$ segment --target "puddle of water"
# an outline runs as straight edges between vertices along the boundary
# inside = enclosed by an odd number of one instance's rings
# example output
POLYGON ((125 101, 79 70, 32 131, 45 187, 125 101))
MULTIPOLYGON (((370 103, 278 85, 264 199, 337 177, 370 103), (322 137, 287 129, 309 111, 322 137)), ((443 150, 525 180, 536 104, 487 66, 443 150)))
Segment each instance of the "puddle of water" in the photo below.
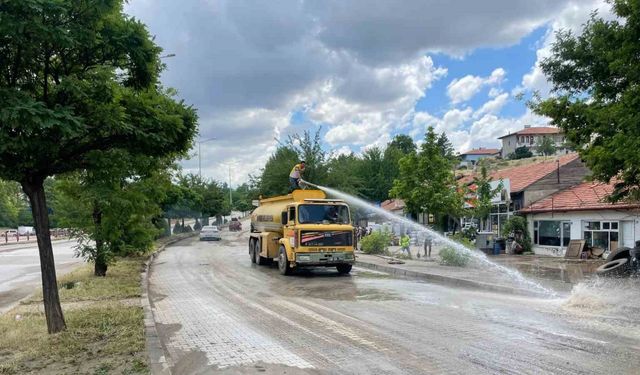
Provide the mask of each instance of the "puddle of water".
POLYGON ((306 184, 315 187, 324 191, 330 195, 337 197, 346 201, 353 205, 375 213, 391 221, 403 224, 417 231, 425 233, 430 237, 435 245, 444 245, 452 248, 461 253, 465 253, 474 259, 476 263, 487 269, 491 269, 506 276, 520 287, 538 293, 547 297, 557 297, 557 292, 545 287, 539 283, 529 279, 524 276, 518 271, 495 263, 488 259, 484 253, 469 249, 463 245, 409 219, 394 214, 372 204, 364 200, 334 189, 323 186, 316 185, 305 181, 306 184))

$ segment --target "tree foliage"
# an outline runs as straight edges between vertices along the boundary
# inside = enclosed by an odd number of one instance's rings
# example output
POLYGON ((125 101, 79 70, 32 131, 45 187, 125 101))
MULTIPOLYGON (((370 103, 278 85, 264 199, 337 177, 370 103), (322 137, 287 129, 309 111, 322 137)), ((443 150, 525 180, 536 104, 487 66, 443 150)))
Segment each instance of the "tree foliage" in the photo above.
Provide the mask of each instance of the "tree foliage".
POLYGON ((476 217, 482 220, 486 219, 490 214, 493 207, 492 199, 503 190, 503 182, 501 180, 494 189, 491 185, 492 179, 489 175, 486 165, 482 162, 480 168, 480 173, 474 176, 473 183, 475 186, 475 196, 473 212, 476 217))
POLYGON ((618 18, 606 21, 595 14, 584 26, 581 35, 575 35, 569 31, 560 31, 552 48, 552 54, 542 62, 541 68, 553 85, 554 96, 533 104, 537 113, 550 117, 554 123, 563 129, 569 142, 574 146, 591 171, 594 178, 607 183, 614 179, 615 189, 610 199, 615 201, 627 198, 640 199, 640 113, 640 42, 640 0, 611 0, 613 11, 618 18))
POLYGON ((556 151, 556 147, 555 143, 551 137, 544 136, 540 141, 537 146, 536 148, 538 153, 541 155, 545 156, 549 156, 554 155, 556 151))
POLYGON ((533 157, 533 154, 528 147, 524 146, 523 146, 516 148, 514 152, 509 155, 508 156, 509 159, 514 160, 522 159, 527 158, 533 157))
POLYGON ((463 208, 463 194, 457 188, 453 171, 456 164, 455 158, 449 158, 438 141, 438 137, 431 126, 425 135, 425 139, 420 148, 419 152, 415 154, 409 154, 400 160, 400 169, 399 178, 395 180, 391 194, 404 200, 410 212, 414 213, 427 212, 436 216, 444 214, 451 214, 456 217, 463 208))
POLYGON ((122 149, 133 156, 164 157, 182 153, 189 149, 196 130, 196 115, 193 109, 174 99, 171 91, 163 91, 157 84, 162 65, 159 58, 160 50, 142 23, 124 14, 122 0, 96 2, 45 0, 5 0, 0 6, 0 178, 19 182, 29 199, 36 228, 40 255, 45 311, 49 333, 57 332, 66 328, 59 300, 49 230, 48 210, 43 183, 47 177, 71 172, 95 169, 94 161, 100 158, 96 154, 122 149))

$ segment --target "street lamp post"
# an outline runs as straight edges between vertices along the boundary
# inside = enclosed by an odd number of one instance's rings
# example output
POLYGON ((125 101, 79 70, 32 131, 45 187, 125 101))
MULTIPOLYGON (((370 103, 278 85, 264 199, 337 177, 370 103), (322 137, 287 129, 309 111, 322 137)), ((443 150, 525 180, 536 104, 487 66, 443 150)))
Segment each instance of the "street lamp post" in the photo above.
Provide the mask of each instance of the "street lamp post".
POLYGON ((207 142, 218 139, 215 137, 211 137, 213 138, 205 139, 207 140, 198 141, 198 157, 199 171, 199 175, 200 179, 202 179, 201 160, 201 144, 207 142))

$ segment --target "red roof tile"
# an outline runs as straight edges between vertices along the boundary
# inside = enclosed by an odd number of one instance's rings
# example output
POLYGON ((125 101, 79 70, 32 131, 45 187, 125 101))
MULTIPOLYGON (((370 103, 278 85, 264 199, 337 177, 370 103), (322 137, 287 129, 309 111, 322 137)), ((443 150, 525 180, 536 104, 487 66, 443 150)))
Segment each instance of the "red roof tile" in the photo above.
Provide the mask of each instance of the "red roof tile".
POLYGON ((553 134, 558 134, 562 132, 562 130, 556 127, 528 127, 530 128, 525 128, 519 131, 502 136, 497 139, 500 139, 512 135, 522 135, 553 134))
MULTIPOLYGON (((510 179, 510 192, 518 192, 523 190, 532 184, 556 170, 557 166, 556 160, 560 161, 559 165, 563 166, 577 159, 579 154, 573 153, 554 158, 534 163, 494 171, 490 173, 491 179, 495 181, 502 179, 503 180, 510 179)), ((463 177, 457 181, 461 184, 467 184, 473 182, 474 174, 463 177)))
POLYGON ((477 149, 473 149, 463 153, 460 154, 462 155, 490 155, 499 154, 500 150, 499 149, 485 148, 481 148, 477 149))
POLYGON ((606 209, 635 208, 640 206, 640 204, 636 203, 619 202, 614 204, 606 202, 606 199, 612 192, 614 188, 613 182, 608 184, 596 182, 585 182, 580 184, 558 192, 531 205, 521 210, 524 213, 529 213, 559 211, 601 210, 606 209))
POLYGON ((385 201, 381 203, 381 208, 388 211, 392 211, 402 209, 405 207, 405 203, 403 200, 399 199, 391 199, 385 201))

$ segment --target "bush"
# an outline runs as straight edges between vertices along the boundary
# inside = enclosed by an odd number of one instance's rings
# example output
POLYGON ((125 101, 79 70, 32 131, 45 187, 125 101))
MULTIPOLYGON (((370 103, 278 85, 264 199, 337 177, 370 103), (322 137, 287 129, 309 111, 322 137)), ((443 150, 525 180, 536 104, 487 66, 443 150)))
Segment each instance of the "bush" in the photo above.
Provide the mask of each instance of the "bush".
POLYGON ((511 216, 505 223, 502 229, 504 233, 515 238, 516 242, 520 244, 523 248, 523 252, 532 252, 532 243, 527 226, 527 222, 525 218, 521 216, 511 216))
POLYGON ((175 226, 174 224, 173 234, 178 234, 183 233, 183 228, 180 223, 181 222, 176 222, 175 226))
POLYGON ((382 254, 386 252, 390 243, 392 236, 390 232, 386 231, 375 231, 368 235, 362 238, 361 242, 361 248, 363 252, 370 254, 382 254))
POLYGON ((446 247, 441 250, 439 254, 440 258, 440 264, 450 266, 465 267, 470 260, 470 256, 467 252, 456 249, 452 247, 446 247))

